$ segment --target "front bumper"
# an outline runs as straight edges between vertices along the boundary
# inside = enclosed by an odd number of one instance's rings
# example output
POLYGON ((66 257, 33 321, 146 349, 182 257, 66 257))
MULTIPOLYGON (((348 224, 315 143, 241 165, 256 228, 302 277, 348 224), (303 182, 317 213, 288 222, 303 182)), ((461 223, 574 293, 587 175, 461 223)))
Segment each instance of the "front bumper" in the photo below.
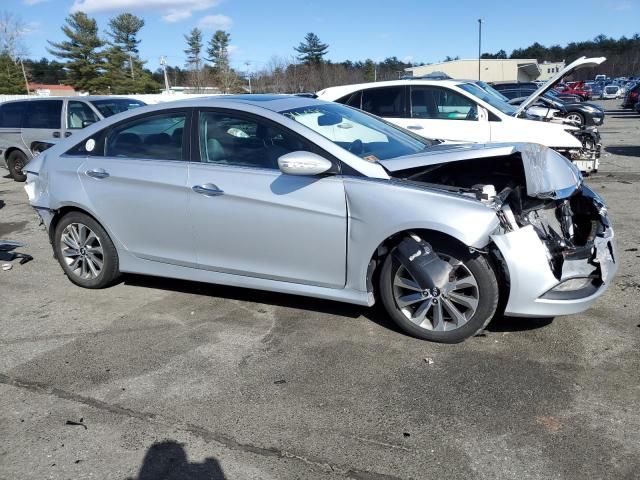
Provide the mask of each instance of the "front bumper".
MULTIPOLYGON (((512 232, 492 236, 492 239, 502 254, 508 271, 510 291, 505 311, 505 315, 521 317, 544 317, 575 314, 586 310, 606 291, 617 271, 615 239, 613 229, 607 226, 603 236, 596 238, 594 245, 594 258, 598 265, 599 276, 591 288, 576 291, 573 295, 566 295, 562 300, 548 293, 568 279, 575 278, 575 270, 565 272, 560 279, 556 278, 549 265, 546 248, 531 225, 512 232)), ((587 267, 588 259, 584 259, 582 267, 587 267)))

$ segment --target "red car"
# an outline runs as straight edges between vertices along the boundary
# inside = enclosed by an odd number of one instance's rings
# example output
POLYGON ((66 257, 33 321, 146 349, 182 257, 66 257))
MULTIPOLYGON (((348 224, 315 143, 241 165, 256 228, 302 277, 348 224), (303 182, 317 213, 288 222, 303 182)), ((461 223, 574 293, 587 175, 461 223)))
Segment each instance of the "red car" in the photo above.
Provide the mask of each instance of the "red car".
POLYGON ((578 82, 568 82, 563 85, 562 89, 559 89, 560 93, 578 95, 584 100, 591 100, 591 92, 584 87, 584 82, 580 81, 578 82))

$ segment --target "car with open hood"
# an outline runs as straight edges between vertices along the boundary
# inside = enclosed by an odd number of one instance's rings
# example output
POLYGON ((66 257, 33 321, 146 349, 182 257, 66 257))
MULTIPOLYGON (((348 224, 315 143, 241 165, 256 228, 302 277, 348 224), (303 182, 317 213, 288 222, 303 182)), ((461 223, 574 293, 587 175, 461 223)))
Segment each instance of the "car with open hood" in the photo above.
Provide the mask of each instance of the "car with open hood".
POLYGON ((560 153, 538 144, 453 145, 430 141, 355 108, 306 97, 271 95, 240 95, 172 102, 119 114, 89 127, 38 155, 27 167, 26 193, 48 231, 55 255, 69 280, 84 288, 101 288, 112 284, 124 271, 317 297, 369 306, 380 300, 391 318, 405 331, 419 338, 456 343, 478 332, 497 314, 520 316, 551 316, 577 313, 589 307, 607 289, 617 269, 614 236, 604 201, 584 183, 579 170, 560 153))
POLYGON ((587 58, 583 57, 570 64, 534 92, 518 107, 509 104, 484 90, 473 82, 462 80, 437 80, 411 79, 330 87, 318 92, 318 98, 334 101, 358 108, 382 117, 395 124, 425 137, 449 141, 480 142, 526 142, 537 143, 553 148, 577 164, 582 171, 589 172, 598 170, 600 154, 600 138, 597 130, 586 130, 564 124, 534 121, 526 117, 528 108, 565 76, 580 68, 602 64, 606 58, 587 58))

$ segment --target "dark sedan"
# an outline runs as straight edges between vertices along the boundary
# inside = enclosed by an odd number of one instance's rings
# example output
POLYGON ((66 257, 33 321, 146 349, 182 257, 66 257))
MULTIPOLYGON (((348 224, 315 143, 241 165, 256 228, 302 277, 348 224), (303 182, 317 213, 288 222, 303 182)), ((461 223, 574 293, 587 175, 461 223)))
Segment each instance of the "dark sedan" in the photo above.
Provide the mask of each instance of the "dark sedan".
MULTIPOLYGON (((510 83, 497 83, 491 84, 491 86, 509 99, 514 99, 523 97, 527 97, 538 89, 539 85, 533 82, 512 82, 510 83)), ((565 93, 559 93, 552 89, 548 91, 564 102, 573 102, 575 103, 583 101, 581 97, 577 95, 565 93)))
MULTIPOLYGON (((538 99, 538 103, 547 108, 551 108, 560 111, 562 117, 573 122, 577 125, 582 126, 602 126, 605 114, 602 108, 597 105, 584 102, 563 102, 554 96, 552 92, 548 92, 538 99)), ((522 97, 518 98, 512 99, 508 102, 513 105, 519 105, 528 97, 522 97)))

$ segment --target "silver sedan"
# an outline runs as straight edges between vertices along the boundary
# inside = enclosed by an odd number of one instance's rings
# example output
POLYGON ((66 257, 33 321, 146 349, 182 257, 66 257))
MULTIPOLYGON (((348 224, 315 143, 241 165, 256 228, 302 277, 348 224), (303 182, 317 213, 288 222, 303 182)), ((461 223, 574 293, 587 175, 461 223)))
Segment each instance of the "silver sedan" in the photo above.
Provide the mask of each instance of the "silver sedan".
POLYGON ((302 97, 245 95, 183 101, 141 108, 106 119, 43 152, 28 165, 26 191, 47 228, 56 258, 71 281, 84 288, 101 288, 113 284, 124 271, 310 296, 369 306, 381 300, 392 319, 409 334, 432 341, 459 342, 481 330, 497 313, 518 316, 551 316, 576 313, 587 309, 608 287, 616 270, 615 242, 604 201, 584 184, 578 170, 558 152, 533 144, 450 145, 425 139, 351 107, 302 97))

